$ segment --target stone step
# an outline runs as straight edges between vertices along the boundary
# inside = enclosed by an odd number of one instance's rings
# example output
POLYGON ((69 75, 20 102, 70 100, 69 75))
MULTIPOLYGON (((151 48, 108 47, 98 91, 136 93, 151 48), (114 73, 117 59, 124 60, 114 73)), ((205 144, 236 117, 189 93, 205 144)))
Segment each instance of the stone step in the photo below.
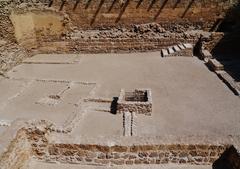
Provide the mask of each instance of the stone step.
POLYGON ((173 48, 171 47, 168 48, 168 53, 171 54, 175 53, 174 52, 173 48))
POLYGON ((182 50, 176 45, 174 46, 173 47, 174 51, 178 52, 182 50))
POLYGON ((192 49, 193 47, 193 45, 189 43, 185 43, 187 44, 183 44, 186 49, 192 49))
POLYGON ((166 49, 162 49, 161 51, 162 57, 167 57, 168 55, 168 51, 166 49))
POLYGON ((215 59, 209 59, 208 64, 214 71, 224 70, 224 66, 218 61, 215 59))
POLYGON ((182 50, 186 49, 185 48, 182 44, 179 44, 178 47, 182 50))
POLYGON ((203 50, 202 52, 203 58, 212 58, 212 54, 207 50, 203 50))
POLYGON ((231 89, 234 93, 235 94, 239 96, 240 96, 240 84, 235 81, 227 72, 223 71, 219 70, 221 71, 216 71, 216 73, 223 82, 231 89))
MULTIPOLYGON (((181 44, 175 45, 171 47, 169 47, 166 49, 162 49, 161 52, 162 57, 173 56, 178 56, 178 52, 181 52, 183 50, 188 49, 192 49, 193 47, 193 45, 189 43, 184 43, 186 44, 181 44)), ((180 56, 181 53, 179 53, 180 56)))

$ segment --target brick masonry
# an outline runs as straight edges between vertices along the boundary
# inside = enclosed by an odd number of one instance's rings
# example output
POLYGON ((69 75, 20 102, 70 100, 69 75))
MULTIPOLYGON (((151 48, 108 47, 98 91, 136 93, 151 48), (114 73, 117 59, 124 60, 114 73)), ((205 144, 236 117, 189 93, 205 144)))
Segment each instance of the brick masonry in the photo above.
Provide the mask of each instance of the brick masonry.
POLYGON ((216 161, 226 149, 230 147, 230 145, 222 145, 200 144, 192 145, 194 144, 165 144, 143 145, 117 145, 111 146, 91 144, 55 144, 49 143, 45 136, 47 133, 38 130, 26 130, 29 141, 32 146, 33 156, 40 160, 51 162, 75 163, 84 164, 106 165, 108 164, 115 165, 152 164, 160 164, 173 163, 182 164, 187 163, 195 165, 209 165, 216 161))
POLYGON ((59 162, 92 164, 104 164, 121 165, 125 164, 129 165, 136 164, 162 164, 171 163, 184 164, 186 163, 200 165, 209 165, 218 159, 228 146, 202 145, 145 145, 123 146, 112 146, 90 145, 80 145, 58 144, 49 144, 47 152, 40 152, 36 148, 37 152, 35 154, 37 158, 45 160, 54 162, 59 161, 59 162))
POLYGON ((109 165, 127 165, 150 164, 162 164, 171 163, 184 164, 186 163, 194 165, 211 165, 213 162, 215 166, 220 162, 226 164, 228 163, 235 167, 234 169, 238 169, 240 160, 239 153, 233 146, 225 144, 213 145, 215 144, 158 144, 126 145, 114 145, 110 146, 94 144, 65 144, 49 143, 47 136, 49 132, 48 127, 50 127, 39 124, 39 127, 25 127, 19 130, 14 140, 10 144, 5 153, 0 156, 0 166, 4 169, 14 169, 25 166, 28 164, 30 158, 34 158, 41 161, 52 162, 72 163, 79 164, 109 165))
POLYGON ((39 52, 48 53, 67 53, 78 52, 91 53, 95 53, 122 52, 134 52, 138 51, 142 52, 151 51, 158 51, 163 48, 170 46, 176 45, 180 43, 190 43, 194 44, 198 41, 198 36, 194 37, 196 38, 188 38, 190 39, 180 38, 173 39, 167 38, 118 38, 108 39, 104 38, 88 40, 83 39, 77 40, 70 40, 46 42, 42 42, 38 48, 39 52))

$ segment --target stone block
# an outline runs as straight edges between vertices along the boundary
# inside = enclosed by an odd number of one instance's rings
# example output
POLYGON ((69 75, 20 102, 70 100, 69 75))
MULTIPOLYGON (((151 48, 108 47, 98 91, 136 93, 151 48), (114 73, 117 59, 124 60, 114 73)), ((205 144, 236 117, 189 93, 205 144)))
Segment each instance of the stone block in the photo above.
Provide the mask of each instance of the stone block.
POLYGON ((202 53, 201 51, 203 59, 206 58, 212 58, 212 54, 207 50, 202 50, 202 53))
POLYGON ((176 44, 173 48, 175 52, 177 52, 181 51, 181 50, 176 44))
POLYGON ((194 48, 193 47, 193 45, 189 43, 185 43, 187 44, 183 44, 185 48, 190 49, 194 48))
POLYGON ((132 136, 132 113, 128 112, 123 112, 123 123, 124 127, 123 130, 124 128, 123 135, 126 136, 132 136))
POLYGON ((224 66, 218 61, 215 59, 209 59, 208 64, 210 67, 211 68, 215 71, 224 70, 224 66))
POLYGON ((120 160, 111 160, 111 163, 117 165, 122 165, 126 162, 122 159, 118 159, 120 160))
POLYGON ((122 113, 127 112, 139 114, 151 115, 152 111, 152 99, 151 90, 149 89, 136 89, 135 91, 131 92, 125 92, 125 90, 123 88, 120 93, 120 94, 117 107, 117 113, 122 113))
POLYGON ((182 44, 179 44, 178 47, 182 50, 186 49, 185 48, 182 44))
POLYGON ((174 51, 172 47, 169 47, 168 50, 168 52, 170 55, 174 53, 174 51))
POLYGON ((127 164, 125 165, 133 165, 134 163, 135 162, 131 160, 127 160, 125 163, 127 164))
POLYGON ((162 49, 161 51, 162 57, 167 57, 168 55, 168 51, 166 49, 162 49))
POLYGON ((222 79, 225 84, 237 95, 239 96, 240 94, 240 84, 235 81, 227 72, 223 71, 216 71, 216 72, 220 79, 222 79))

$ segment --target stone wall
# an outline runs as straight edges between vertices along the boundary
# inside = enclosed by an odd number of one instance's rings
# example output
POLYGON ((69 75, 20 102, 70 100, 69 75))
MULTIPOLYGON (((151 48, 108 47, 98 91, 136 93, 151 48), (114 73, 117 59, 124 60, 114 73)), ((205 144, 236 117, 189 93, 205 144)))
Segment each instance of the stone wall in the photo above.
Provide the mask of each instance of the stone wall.
POLYGON ((231 146, 227 145, 222 145, 200 144, 193 145, 193 144, 174 144, 134 145, 116 145, 112 146, 89 144, 57 144, 49 143, 46 137, 48 131, 44 130, 40 130, 35 128, 36 129, 26 130, 29 141, 32 146, 33 156, 39 160, 51 162, 75 163, 84 164, 107 165, 107 164, 116 165, 120 165, 127 164, 125 165, 142 164, 158 164, 173 163, 182 164, 187 163, 195 165, 201 164, 202 165, 209 165, 216 161, 227 148, 231 146))
POLYGON ((20 8, 23 10, 31 11, 32 8, 47 9, 50 7, 55 10, 61 11, 69 15, 74 25, 87 28, 110 26, 114 26, 122 24, 127 25, 154 22, 160 23, 167 29, 177 29, 180 24, 182 28, 191 27, 207 29, 210 29, 217 20, 224 17, 226 12, 235 4, 239 1, 237 0, 213 0, 209 1, 195 0, 181 0, 183 1, 173 0, 147 1, 139 0, 125 0, 123 4, 116 0, 92 0, 90 1, 86 0, 80 1, 64 0, 66 1, 58 0, 23 0, 19 1, 9 0, 1 0, 1 4, 9 4, 11 10, 12 9, 20 8))
POLYGON ((3 39, 8 40, 14 42, 16 42, 14 34, 14 28, 11 21, 9 17, 10 13, 10 11, 8 9, 9 2, 7 1, 0 0, 0 37, 1 41, 3 39))
POLYGON ((48 147, 48 152, 41 152, 44 156, 39 156, 39 151, 35 154, 37 158, 42 159, 49 161, 56 162, 73 163, 96 164, 103 164, 120 165, 127 164, 125 165, 142 164, 159 164, 172 163, 183 164, 187 163, 195 165, 209 165, 218 159, 228 146, 220 145, 219 146, 213 145, 150 145, 144 145, 122 146, 112 146, 90 145, 81 145, 59 144, 50 144, 48 147))
POLYGON ((15 43, 3 41, 0 40, 0 74, 2 71, 2 73, 9 70, 13 67, 22 62, 23 59, 29 56, 28 52, 22 47, 15 43))
POLYGON ((25 127, 19 130, 17 136, 11 143, 6 152, 1 155, 0 160, 0 164, 3 169, 13 169, 17 168, 24 169, 27 165, 31 157, 43 161, 81 164, 104 165, 127 165, 150 164, 164 164, 168 163, 202 165, 211 165, 214 161, 214 167, 218 161, 222 162, 219 164, 230 164, 236 167, 232 169, 239 169, 239 153, 232 146, 224 144, 215 145, 209 144, 160 144, 126 145, 114 145, 110 146, 93 144, 71 144, 49 143, 47 138, 50 131, 48 130, 49 126, 41 125, 39 122, 39 126, 25 127))
POLYGON ((150 116, 152 112, 152 97, 151 90, 149 89, 136 89, 132 92, 127 92, 123 89, 122 88, 117 104, 117 113, 125 113, 129 112, 132 113, 148 115, 150 116))
POLYGON ((58 0, 34 0, 30 1, 26 0, 19 1, 7 0, 1 0, 0 5, 1 15, 0 25, 1 31, 0 36, 15 41, 29 49, 39 50, 44 53, 55 52, 64 52, 68 53, 79 52, 92 52, 96 53, 100 52, 139 51, 158 50, 164 47, 174 45, 181 42, 187 43, 198 38, 198 36, 193 37, 189 37, 188 33, 182 36, 182 34, 190 30, 210 30, 218 19, 224 17, 226 13, 238 0, 222 0, 202 1, 198 0, 192 1, 185 0, 181 1, 173 0, 147 1, 127 0, 122 3, 116 0, 106 0, 76 1, 68 0, 64 1, 58 0), (151 30, 139 28, 136 25, 146 24, 147 23, 157 23, 159 26, 155 32, 151 30), (22 28, 21 24, 29 21, 29 17, 33 24, 29 26, 27 33, 22 28), (95 37, 79 35, 76 31, 82 31, 82 34, 93 34, 95 37), (135 25, 134 37, 130 32, 135 25), (111 30, 114 28, 119 29, 117 33, 111 30), (108 36, 112 34, 121 36, 108 36), (171 33, 175 32, 175 38, 171 33), (99 31, 101 35, 95 33, 99 31), (30 31, 32 36, 28 36, 30 31), (22 21, 19 23, 19 18, 22 21), (9 18, 11 14, 11 21, 9 18))
POLYGON ((125 0, 123 4, 118 1, 107 0, 75 1, 68 0, 64 3, 60 0, 54 0, 50 7, 61 10, 68 13, 73 22, 76 26, 88 28, 89 27, 93 27, 116 26, 116 24, 122 24, 126 25, 147 23, 151 22, 155 22, 159 23, 166 29, 174 29, 190 27, 198 28, 202 28, 207 30, 211 28, 216 20, 225 16, 225 12, 235 3, 238 1, 234 0, 213 0, 209 1, 195 0, 184 0, 180 1, 176 0, 145 1, 133 0, 125 0), (177 26, 182 25, 179 27, 177 26))
POLYGON ((27 169, 28 164, 31 156, 31 146, 29 143, 24 130, 19 130, 16 136, 17 137, 13 139, 9 145, 7 151, 2 154, 0 154, 0 168, 3 169, 27 169))
POLYGON ((57 41, 49 42, 51 41, 46 41, 40 44, 38 50, 45 53, 47 52, 52 53, 52 52, 57 53, 79 53, 77 52, 91 53, 124 52, 135 52, 139 51, 143 52, 148 51, 158 51, 163 48, 176 45, 182 43, 190 43, 195 44, 198 40, 199 34, 186 38, 184 34, 179 34, 172 38, 169 37, 169 34, 165 33, 166 37, 158 37, 154 36, 154 38, 148 37, 149 38, 142 37, 138 34, 139 38, 133 38, 129 37, 123 38, 109 38, 105 37, 89 39, 88 38, 76 39, 77 40, 71 39, 69 40, 67 39, 63 41, 57 41))

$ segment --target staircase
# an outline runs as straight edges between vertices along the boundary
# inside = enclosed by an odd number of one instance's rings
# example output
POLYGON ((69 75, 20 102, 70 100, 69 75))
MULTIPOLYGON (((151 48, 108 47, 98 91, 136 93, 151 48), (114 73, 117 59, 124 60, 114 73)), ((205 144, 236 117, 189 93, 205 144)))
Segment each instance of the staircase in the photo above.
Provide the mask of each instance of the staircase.
POLYGON ((173 46, 169 47, 166 49, 162 49, 161 52, 161 56, 164 57, 170 57, 181 56, 192 57, 193 55, 193 45, 189 43, 184 43, 186 44, 180 44, 173 46))

